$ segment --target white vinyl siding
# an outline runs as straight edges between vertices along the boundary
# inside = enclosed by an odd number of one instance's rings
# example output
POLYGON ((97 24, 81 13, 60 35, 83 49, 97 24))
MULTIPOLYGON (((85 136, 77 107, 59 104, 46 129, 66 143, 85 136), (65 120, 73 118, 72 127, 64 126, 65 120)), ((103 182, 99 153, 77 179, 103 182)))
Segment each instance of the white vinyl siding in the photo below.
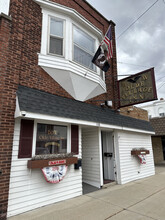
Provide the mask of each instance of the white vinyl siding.
POLYGON ((80 125, 79 126, 79 152, 78 157, 81 158, 82 158, 82 129, 80 125))
POLYGON ((101 180, 100 163, 100 142, 99 137, 100 137, 98 128, 91 128, 85 129, 85 127, 82 131, 82 176, 83 182, 84 182, 97 187, 100 187, 101 183, 100 178, 101 180))
POLYGON ((128 182, 147 177, 155 174, 155 171, 153 159, 153 153, 152 149, 151 136, 149 135, 142 134, 130 132, 117 132, 117 135, 116 140, 118 143, 115 150, 116 152, 118 173, 119 171, 118 178, 118 183, 120 184, 124 184, 128 182), (150 151, 150 152, 151 153, 146 155, 146 164, 141 164, 139 163, 139 159, 137 159, 137 157, 131 155, 131 150, 134 148, 144 148, 150 151))
POLYGON ((28 159, 18 159, 19 138, 20 130, 20 121, 18 118, 15 123, 12 160, 10 180, 9 194, 8 213, 8 217, 12 216, 44 206, 58 202, 67 199, 82 195, 82 174, 81 167, 79 170, 75 170, 73 165, 68 166, 68 170, 66 175, 63 180, 59 183, 55 184, 47 183, 40 169, 35 169, 31 170, 27 168, 27 163, 28 159))

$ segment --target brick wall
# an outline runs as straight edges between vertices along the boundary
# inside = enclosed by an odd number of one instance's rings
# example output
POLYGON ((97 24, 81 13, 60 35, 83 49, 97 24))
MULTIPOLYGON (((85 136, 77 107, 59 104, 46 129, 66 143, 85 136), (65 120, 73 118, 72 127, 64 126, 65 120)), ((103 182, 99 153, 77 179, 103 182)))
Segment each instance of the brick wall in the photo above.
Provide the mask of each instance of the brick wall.
POLYGON ((163 161, 164 160, 162 147, 162 143, 161 136, 152 136, 152 145, 153 149, 154 159, 155 164, 156 164, 163 161))
MULTIPOLYGON (((0 191, 1 189, 0 198, 0 220, 6 219, 6 215, 8 199, 8 194, 10 175, 11 160, 13 139, 14 123, 15 101, 18 84, 48 92, 54 94, 71 98, 73 98, 56 82, 42 69, 38 65, 38 53, 40 52, 41 40, 41 36, 42 16, 40 6, 36 4, 33 0, 10 0, 10 13, 12 20, 3 16, 0 17, 0 89, 0 166, 0 191)), ((78 0, 51 0, 72 8, 76 10, 97 27, 105 34, 105 33, 110 23, 105 18, 94 10, 86 1, 78 0)), ((90 103, 98 105, 105 100, 114 100, 117 93, 116 81, 117 68, 116 61, 116 46, 114 41, 113 43, 114 53, 114 57, 111 62, 111 69, 106 74, 107 93, 98 96, 88 101, 90 103)), ((115 37, 115 28, 112 22, 113 28, 112 27, 113 37, 115 37)))
POLYGON ((0 141, 0 172, 1 170, 0 179, 0 220, 6 219, 6 215, 8 198, 8 192, 10 176, 11 159, 12 151, 12 146, 14 126, 14 122, 15 100, 15 94, 18 82, 18 78, 12 70, 14 69, 14 63, 12 63, 9 51, 10 43, 9 41, 11 33, 11 20, 5 16, 1 15, 0 20, 0 77, 0 141))
POLYGON ((134 106, 130 106, 128 107, 124 107, 120 109, 120 114, 131 117, 138 119, 149 121, 148 116, 148 112, 146 110, 139 108, 138 108, 134 106))

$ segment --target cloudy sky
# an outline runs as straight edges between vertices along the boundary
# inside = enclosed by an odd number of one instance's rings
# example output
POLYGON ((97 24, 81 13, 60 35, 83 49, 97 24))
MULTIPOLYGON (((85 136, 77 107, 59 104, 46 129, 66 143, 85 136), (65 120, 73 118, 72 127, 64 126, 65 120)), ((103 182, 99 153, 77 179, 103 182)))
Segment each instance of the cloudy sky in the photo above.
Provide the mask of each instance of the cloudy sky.
MULTIPOLYGON (((116 25, 116 37, 117 51, 118 71, 118 75, 134 74, 142 71, 149 68, 154 67, 155 71, 156 84, 157 90, 158 98, 165 98, 165 0, 110 0, 87 0, 88 2, 109 20, 113 20, 116 25), (135 20, 136 22, 125 32, 124 32, 135 20)), ((119 79, 123 78, 122 75, 119 79)))

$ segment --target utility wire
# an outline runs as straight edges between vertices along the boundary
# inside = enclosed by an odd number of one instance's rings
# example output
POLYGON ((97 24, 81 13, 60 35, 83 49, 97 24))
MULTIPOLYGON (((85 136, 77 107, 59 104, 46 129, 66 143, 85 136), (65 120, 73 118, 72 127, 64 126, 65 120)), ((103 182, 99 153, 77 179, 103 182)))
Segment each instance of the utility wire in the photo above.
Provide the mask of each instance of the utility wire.
POLYGON ((164 75, 163 77, 162 77, 155 81, 158 81, 165 77, 164 75))
MULTIPOLYGON (((124 30, 117 38, 117 40, 129 29, 141 18, 145 13, 146 15, 146 11, 147 12, 160 0, 155 1, 148 9, 146 9, 137 19, 124 30)), ((164 3, 165 3, 165 2, 164 1, 164 3)))
POLYGON ((117 62, 117 63, 130 65, 136 66, 149 68, 150 67, 146 66, 134 64, 122 62, 117 62))
MULTIPOLYGON (((153 68, 152 67, 141 65, 134 64, 122 62, 118 62, 116 63, 129 65, 136 66, 149 68, 153 68)), ((129 76, 134 74, 129 74, 123 75, 125 74, 121 75, 118 74, 118 76, 129 76)), ((165 78, 165 76, 162 77, 155 81, 157 81, 157 82, 162 79, 165 78)), ((160 66, 156 67, 155 68, 155 69, 159 67, 160 66)))
POLYGON ((165 84, 165 83, 159 87, 158 90, 164 86, 165 84))

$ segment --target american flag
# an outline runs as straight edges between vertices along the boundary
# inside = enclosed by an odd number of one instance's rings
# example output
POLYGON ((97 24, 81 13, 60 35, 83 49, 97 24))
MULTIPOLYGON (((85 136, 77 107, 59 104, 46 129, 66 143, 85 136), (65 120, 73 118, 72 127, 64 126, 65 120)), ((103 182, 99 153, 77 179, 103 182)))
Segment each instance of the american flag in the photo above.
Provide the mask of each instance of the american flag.
POLYGON ((102 40, 101 44, 102 46, 103 42, 107 45, 108 49, 107 58, 109 59, 113 57, 113 49, 112 40, 112 36, 111 25, 110 25, 105 35, 103 40, 102 40))

